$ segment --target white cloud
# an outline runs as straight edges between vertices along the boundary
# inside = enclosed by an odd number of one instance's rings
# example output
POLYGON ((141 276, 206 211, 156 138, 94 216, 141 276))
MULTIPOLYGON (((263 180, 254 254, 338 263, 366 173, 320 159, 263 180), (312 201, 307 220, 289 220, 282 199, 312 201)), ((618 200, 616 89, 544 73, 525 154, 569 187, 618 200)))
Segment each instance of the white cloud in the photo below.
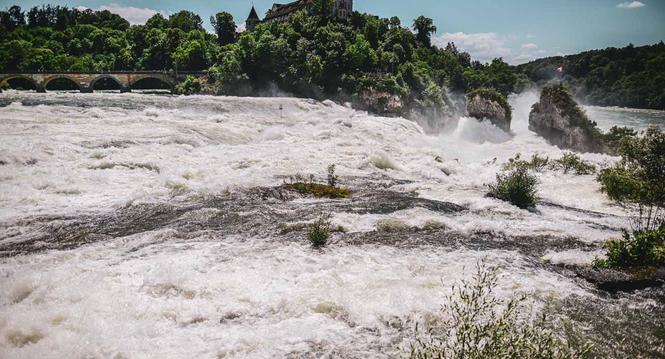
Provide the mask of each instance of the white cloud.
POLYGON ((504 38, 492 32, 484 33, 472 33, 468 34, 461 32, 455 33, 445 33, 440 36, 433 38, 433 43, 439 47, 445 47, 448 42, 454 42, 458 49, 468 52, 474 60, 478 60, 482 62, 487 62, 498 57, 509 57, 512 53, 511 49, 506 46, 504 38))
POLYGON ((618 8, 627 9, 633 9, 642 7, 646 6, 645 4, 640 1, 633 1, 629 2, 624 2, 617 5, 618 8))
POLYGON ((246 31, 246 24, 247 23, 244 22, 236 24, 236 30, 238 33, 246 31))
MULTIPOLYGON (((150 18, 156 14, 160 13, 166 17, 168 17, 169 13, 165 11, 158 11, 153 9, 147 8, 140 8, 129 6, 124 6, 114 3, 110 3, 112 4, 99 6, 98 8, 92 9, 98 11, 107 10, 111 12, 119 15, 125 19, 131 24, 143 24, 150 18)), ((84 6, 80 6, 76 8, 80 10, 88 9, 84 6)))
POLYGON ((521 47, 523 49, 536 49, 538 48, 537 44, 533 43, 524 43, 526 44, 522 44, 521 47))
POLYGON ((528 33, 524 36, 528 39, 531 39, 537 37, 534 34, 528 33))

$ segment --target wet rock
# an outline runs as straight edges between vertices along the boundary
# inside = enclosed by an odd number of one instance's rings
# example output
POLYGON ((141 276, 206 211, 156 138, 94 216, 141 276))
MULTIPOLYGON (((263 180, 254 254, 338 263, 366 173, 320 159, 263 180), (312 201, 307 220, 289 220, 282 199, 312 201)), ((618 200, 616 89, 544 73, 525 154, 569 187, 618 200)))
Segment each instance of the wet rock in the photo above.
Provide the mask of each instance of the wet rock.
POLYGON ((546 139, 552 144, 565 149, 569 149, 581 152, 605 152, 604 145, 602 139, 602 135, 596 127, 596 123, 589 120, 583 110, 578 106, 569 90, 564 86, 560 84, 543 88, 539 102, 533 105, 529 118, 529 130, 533 131, 546 139))
POLYGON ((485 90, 474 91, 468 95, 467 100, 466 110, 469 115, 470 116, 480 120, 487 119, 496 126, 507 132, 510 130, 511 118, 511 110, 505 99, 501 94, 495 91, 485 89, 485 90))
POLYGON ((363 92, 360 97, 361 107, 371 112, 386 115, 397 115, 402 113, 404 106, 401 99, 398 95, 370 89, 363 92))
POLYGON ((574 270, 578 276, 594 284, 598 288, 604 291, 611 292, 627 292, 645 288, 662 286, 665 282, 665 268, 649 268, 638 270, 626 271, 622 271, 611 269, 596 269, 589 267, 577 267, 574 270))

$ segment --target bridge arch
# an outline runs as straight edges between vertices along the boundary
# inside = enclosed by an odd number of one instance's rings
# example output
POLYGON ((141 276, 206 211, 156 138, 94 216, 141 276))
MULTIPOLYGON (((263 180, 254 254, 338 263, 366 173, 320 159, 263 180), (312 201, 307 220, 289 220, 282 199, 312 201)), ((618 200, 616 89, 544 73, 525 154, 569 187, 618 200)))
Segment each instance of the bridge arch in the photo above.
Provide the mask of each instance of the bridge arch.
POLYGON ((33 90, 38 90, 39 86, 38 82, 31 78, 31 77, 18 74, 14 75, 11 75, 0 78, 0 87, 7 86, 14 89, 33 90), (29 85, 29 88, 28 88, 24 85, 29 85))
POLYGON ((54 76, 47 79, 43 82, 43 89, 52 91, 63 90, 76 90, 81 91, 81 86, 73 79, 69 77, 65 76, 54 76))
POLYGON ((116 76, 108 74, 104 74, 97 77, 91 81, 89 87, 93 90, 119 90, 123 91, 124 89, 128 88, 127 84, 120 79, 116 76))
POLYGON ((130 86, 131 89, 158 89, 171 90, 175 84, 170 78, 166 76, 156 75, 144 75, 146 76, 135 77, 131 79, 130 86))
POLYGON ((56 75, 45 78, 41 86, 45 90, 53 90, 53 85, 62 85, 54 90, 59 90, 63 89, 62 86, 66 90, 76 90, 81 91, 82 87, 76 80, 76 79, 69 76, 63 75, 56 75), (68 84, 69 88, 65 88, 68 84))

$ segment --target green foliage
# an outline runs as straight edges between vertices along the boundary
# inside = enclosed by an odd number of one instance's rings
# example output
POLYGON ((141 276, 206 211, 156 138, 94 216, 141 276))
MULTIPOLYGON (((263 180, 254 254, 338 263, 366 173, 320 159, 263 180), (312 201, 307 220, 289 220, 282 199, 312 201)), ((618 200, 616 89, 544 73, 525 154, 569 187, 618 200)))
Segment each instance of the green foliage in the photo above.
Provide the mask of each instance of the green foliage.
POLYGON ((442 309, 441 324, 420 324, 423 331, 416 327, 417 335, 415 342, 411 346, 409 354, 410 359, 470 359, 503 358, 528 359, 535 358, 565 359, 586 358, 591 348, 587 345, 578 349, 565 345, 554 332, 548 328, 549 324, 544 315, 540 320, 533 322, 520 320, 519 314, 524 308, 524 296, 505 300, 498 298, 494 290, 497 284, 497 268, 489 268, 479 265, 476 273, 471 281, 463 281, 460 285, 453 287, 453 292, 442 309))
POLYGON ((608 133, 604 134, 604 142, 610 152, 614 154, 618 154, 621 147, 625 138, 629 141, 637 135, 637 133, 635 130, 625 127, 613 126, 608 133))
POLYGON ((80 10, 57 6, 46 5, 41 7, 34 7, 21 17, 22 11, 12 8, 7 12, 0 12, 0 21, 7 23, 0 27, 11 31, 0 31, 0 71, 99 71, 122 70, 172 70, 177 66, 179 70, 204 70, 209 68, 217 57, 219 50, 216 36, 205 32, 202 28, 200 17, 190 12, 180 12, 173 15, 168 20, 158 13, 150 18, 145 25, 131 25, 118 15, 106 11, 80 10))
POLYGON ((532 175, 524 168, 518 168, 506 174, 497 174, 496 178, 497 182, 489 185, 489 189, 488 196, 509 202, 518 207, 524 209, 535 207, 537 201, 536 194, 536 187, 537 181, 536 177, 532 175))
POLYGON ((551 159, 548 157, 542 157, 537 154, 532 155, 531 160, 522 160, 519 153, 515 157, 511 158, 504 164, 503 169, 508 170, 520 169, 531 170, 539 172, 546 170, 563 170, 564 173, 568 173, 572 171, 578 175, 586 175, 595 173, 596 169, 594 165, 571 152, 565 152, 562 158, 556 159, 551 159))
POLYGON ((339 178, 335 173, 335 165, 333 163, 327 167, 327 184, 314 183, 314 175, 310 175, 309 181, 304 181, 301 175, 295 176, 295 182, 293 176, 290 181, 291 182, 285 184, 285 188, 304 194, 312 195, 316 197, 323 198, 337 199, 340 198, 347 198, 351 195, 351 191, 348 188, 338 187, 339 178))
POLYGON ((571 119, 571 124, 575 126, 590 130, 596 127, 596 123, 588 119, 587 115, 574 99, 573 95, 567 86, 561 83, 545 86, 542 90, 541 95, 541 99, 546 98, 558 107, 562 111, 562 115, 571 119))
POLYGON ((173 28, 178 29, 186 33, 195 30, 203 30, 201 17, 198 15, 189 11, 183 10, 169 16, 168 22, 170 27, 173 28))
POLYGON ((635 231, 631 235, 628 231, 624 230, 622 239, 608 241, 605 246, 607 250, 607 259, 597 258, 594 261, 593 266, 597 268, 623 268, 648 267, 660 267, 665 266, 665 224, 658 229, 652 230, 635 231))
POLYGON ((467 95, 468 98, 472 98, 476 96, 496 102, 504 109, 505 115, 507 119, 512 119, 512 110, 509 104, 505 95, 496 90, 491 88, 482 87, 471 91, 467 95))
POLYGON ((331 224, 329 220, 330 215, 321 215, 316 221, 309 226, 308 233, 308 238, 313 247, 318 248, 326 245, 331 233, 331 224))
POLYGON ((287 188, 298 192, 302 194, 307 194, 315 196, 315 197, 324 198, 336 199, 341 198, 347 198, 352 194, 347 188, 341 188, 323 184, 313 183, 297 182, 295 183, 287 184, 286 186, 287 188))
POLYGON ((542 157, 537 154, 532 155, 531 160, 521 160, 521 154, 518 154, 511 158, 504 164, 503 169, 508 171, 520 168, 539 172, 551 167, 551 163, 549 157, 542 157))
POLYGON ((556 165, 564 171, 565 174, 572 170, 579 175, 585 175, 594 173, 596 171, 596 167, 592 164, 582 159, 577 155, 571 152, 565 152, 562 158, 555 161, 555 165, 556 165))
POLYGON ((144 25, 131 25, 119 16, 106 11, 80 10, 57 6, 36 7, 25 13, 17 6, 0 13, 1 28, 0 37, 0 71, 39 71, 43 70, 80 71, 147 70, 209 71, 217 94, 245 95, 276 85, 282 90, 301 96, 321 99, 329 98, 360 103, 380 93, 382 98, 398 96, 399 104, 390 110, 403 115, 417 113, 432 115, 443 113, 450 106, 444 88, 463 92, 480 87, 495 88, 504 95, 515 89, 517 77, 511 67, 499 58, 486 65, 471 61, 469 54, 459 51, 452 42, 442 49, 431 45, 431 37, 436 28, 431 18, 419 17, 413 22, 415 34, 396 18, 389 19, 353 12, 348 21, 336 21, 330 17, 332 2, 328 0, 316 0, 311 7, 291 14, 285 22, 260 23, 254 30, 235 35, 235 22, 230 14, 221 11, 211 20, 216 34, 205 33, 200 16, 188 11, 179 11, 166 18, 160 14, 153 15, 144 25))
POLYGON ((595 259, 594 266, 602 268, 624 268, 665 265, 665 134, 658 127, 652 127, 639 136, 629 131, 623 131, 617 150, 622 159, 612 167, 603 169, 598 177, 603 192, 611 199, 629 210, 633 212, 632 234, 625 230, 622 240, 610 240, 607 244, 607 259, 595 259))
POLYGON ((420 16, 416 19, 415 19, 412 27, 416 32, 416 39, 422 46, 430 48, 431 44, 431 35, 436 33, 437 29, 432 20, 433 19, 422 16, 420 16))
POLYGON ((233 17, 230 13, 226 12, 220 12, 210 19, 212 25, 215 30, 217 36, 217 40, 220 45, 225 45, 233 43, 235 41, 236 29, 236 25, 233 17))
POLYGON ((178 94, 189 95, 200 93, 202 87, 201 80, 195 77, 191 76, 187 76, 185 80, 175 86, 174 92, 178 94))
POLYGON ((665 93, 662 85, 665 81, 665 45, 662 41, 650 46, 635 47, 631 44, 623 48, 617 48, 611 47, 606 49, 589 51, 574 55, 553 57, 538 60, 518 66, 517 70, 527 75, 532 81, 544 83, 554 78, 559 78, 574 89, 576 96, 587 103, 604 106, 617 106, 658 109, 665 109, 665 93), (558 67, 563 67, 563 75, 557 71, 558 67))
POLYGON ((618 150, 621 160, 612 167, 603 169, 598 176, 598 180, 601 184, 601 191, 605 192, 610 199, 635 212, 635 221, 634 226, 637 231, 648 230, 653 230, 662 226, 665 222, 665 133, 657 127, 651 127, 640 136, 624 137, 618 150))

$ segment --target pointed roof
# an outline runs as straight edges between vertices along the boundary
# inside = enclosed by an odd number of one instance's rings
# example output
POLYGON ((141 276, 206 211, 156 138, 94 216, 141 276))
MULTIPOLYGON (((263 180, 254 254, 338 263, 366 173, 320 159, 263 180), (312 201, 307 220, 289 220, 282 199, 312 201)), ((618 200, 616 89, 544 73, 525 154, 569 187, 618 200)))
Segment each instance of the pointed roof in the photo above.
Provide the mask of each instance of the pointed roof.
POLYGON ((252 8, 248 17, 247 20, 260 20, 254 7, 253 5, 252 8))

